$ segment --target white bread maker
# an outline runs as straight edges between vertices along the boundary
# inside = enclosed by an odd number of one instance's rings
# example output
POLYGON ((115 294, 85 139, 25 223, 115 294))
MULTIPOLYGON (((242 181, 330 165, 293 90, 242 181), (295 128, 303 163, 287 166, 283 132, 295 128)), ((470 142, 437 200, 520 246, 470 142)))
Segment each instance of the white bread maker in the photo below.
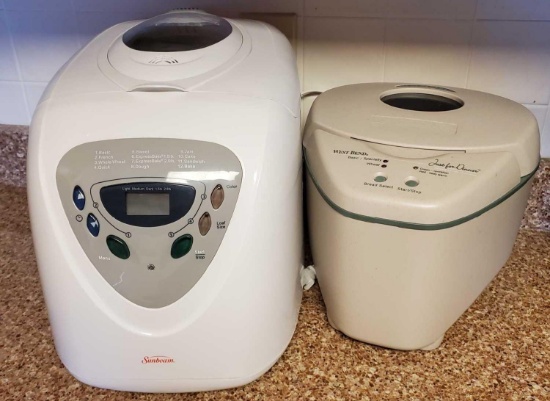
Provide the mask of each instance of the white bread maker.
POLYGON ((527 201, 533 176, 539 164, 539 133, 536 119, 525 107, 504 98, 472 90, 388 83, 376 83, 345 86, 326 91, 316 99, 309 114, 303 143, 307 169, 307 204, 312 256, 331 325, 352 338, 385 347, 404 350, 433 349, 439 346, 446 331, 474 301, 506 262, 511 252, 527 201))
POLYGON ((301 297, 299 271, 302 260, 302 160, 299 115, 299 85, 293 52, 286 38, 277 30, 260 22, 222 19, 202 12, 178 11, 143 21, 124 22, 103 32, 68 62, 50 84, 37 109, 31 125, 28 164, 28 190, 33 236, 39 270, 57 351, 65 367, 81 382, 104 388, 146 392, 182 392, 228 388, 251 382, 270 368, 287 347, 295 329, 301 297))

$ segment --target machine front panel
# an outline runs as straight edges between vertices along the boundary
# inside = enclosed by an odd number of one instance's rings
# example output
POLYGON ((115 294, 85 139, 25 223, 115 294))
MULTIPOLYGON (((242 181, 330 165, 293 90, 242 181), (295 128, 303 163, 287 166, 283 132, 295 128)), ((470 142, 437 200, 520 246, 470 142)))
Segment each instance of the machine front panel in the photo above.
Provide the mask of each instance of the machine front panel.
POLYGON ((218 144, 200 141, 179 139, 124 139, 93 142, 77 146, 65 154, 57 168, 57 186, 63 207, 72 229, 88 258, 113 289, 130 301, 145 307, 158 308, 169 305, 184 296, 200 279, 214 258, 229 225, 239 194, 242 178, 242 167, 236 156, 228 149, 218 144))

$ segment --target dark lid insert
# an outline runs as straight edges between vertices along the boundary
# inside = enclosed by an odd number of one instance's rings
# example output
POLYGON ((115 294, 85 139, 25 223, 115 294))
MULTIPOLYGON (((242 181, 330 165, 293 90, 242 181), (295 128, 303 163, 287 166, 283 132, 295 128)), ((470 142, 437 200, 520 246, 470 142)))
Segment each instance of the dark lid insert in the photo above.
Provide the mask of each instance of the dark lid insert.
POLYGON ((228 37, 232 32, 232 25, 224 19, 212 15, 196 12, 176 12, 158 16, 140 23, 126 32, 122 38, 125 45, 132 49, 147 52, 178 52, 202 49, 213 45, 228 37))
POLYGON ((393 107, 409 110, 428 112, 439 112, 455 110, 461 108, 464 104, 456 100, 442 96, 425 93, 415 93, 406 92, 402 93, 399 93, 382 96, 381 101, 393 107))

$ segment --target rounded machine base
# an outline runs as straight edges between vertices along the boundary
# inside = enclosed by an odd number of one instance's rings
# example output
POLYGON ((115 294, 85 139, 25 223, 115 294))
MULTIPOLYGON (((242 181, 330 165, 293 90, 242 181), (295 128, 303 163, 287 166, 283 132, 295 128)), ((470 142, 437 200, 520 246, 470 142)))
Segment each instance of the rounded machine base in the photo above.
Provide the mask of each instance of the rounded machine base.
POLYGON ((429 351, 437 349, 442 343, 444 338, 444 334, 431 343, 423 347, 415 348, 405 348, 393 347, 388 345, 372 343, 367 340, 358 338, 356 336, 352 336, 339 328, 335 325, 328 314, 327 315, 328 321, 331 327, 345 335, 350 338, 354 339, 354 340, 381 347, 391 349, 405 351, 414 351, 416 350, 429 351))
POLYGON ((437 349, 441 344, 443 340, 444 336, 443 334, 442 336, 437 339, 432 343, 424 347, 420 348, 421 350, 428 351, 437 349))

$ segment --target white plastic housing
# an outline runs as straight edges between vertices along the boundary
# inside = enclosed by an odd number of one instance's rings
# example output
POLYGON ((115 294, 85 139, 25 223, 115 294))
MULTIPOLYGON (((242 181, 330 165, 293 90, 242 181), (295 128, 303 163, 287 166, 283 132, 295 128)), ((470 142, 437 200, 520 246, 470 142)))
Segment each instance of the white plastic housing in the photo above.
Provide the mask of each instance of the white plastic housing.
POLYGON ((436 348, 441 342, 446 331, 475 300, 509 258, 525 207, 533 178, 539 163, 539 133, 534 116, 521 105, 494 95, 463 89, 389 83, 376 83, 345 86, 325 92, 316 99, 309 114, 304 141, 305 157, 308 171, 307 202, 309 229, 313 259, 330 322, 334 327, 353 338, 385 347, 407 350, 436 348))
POLYGON ((325 303, 330 324, 352 338, 385 347, 404 350, 433 349, 439 346, 446 331, 474 301, 507 261, 513 246, 529 194, 532 180, 512 197, 474 220, 443 230, 422 231, 360 221, 342 216, 326 203, 308 175, 307 184, 307 206, 311 247, 318 279, 325 303))
POLYGON ((41 280, 57 351, 64 365, 78 380, 94 386, 119 390, 149 392, 188 392, 236 387, 252 381, 269 369, 284 351, 294 332, 301 296, 299 270, 302 258, 301 193, 301 159, 299 125, 299 89, 291 47, 281 34, 263 24, 241 21, 233 22, 249 40, 250 52, 230 69, 204 79, 197 79, 204 71, 196 70, 192 88, 175 91, 128 91, 103 74, 98 66, 98 59, 129 25, 122 24, 101 35, 78 54, 58 73, 38 107, 31 126, 28 161, 28 192, 33 236, 41 280), (97 271, 80 246, 63 211, 56 183, 56 167, 65 153, 81 143, 121 138, 185 138, 222 144, 237 156, 243 168, 243 178, 238 200, 229 226, 215 257, 198 283, 181 299, 163 308, 151 309, 136 305, 115 292, 97 271), (264 75, 271 70, 279 74, 264 75))

